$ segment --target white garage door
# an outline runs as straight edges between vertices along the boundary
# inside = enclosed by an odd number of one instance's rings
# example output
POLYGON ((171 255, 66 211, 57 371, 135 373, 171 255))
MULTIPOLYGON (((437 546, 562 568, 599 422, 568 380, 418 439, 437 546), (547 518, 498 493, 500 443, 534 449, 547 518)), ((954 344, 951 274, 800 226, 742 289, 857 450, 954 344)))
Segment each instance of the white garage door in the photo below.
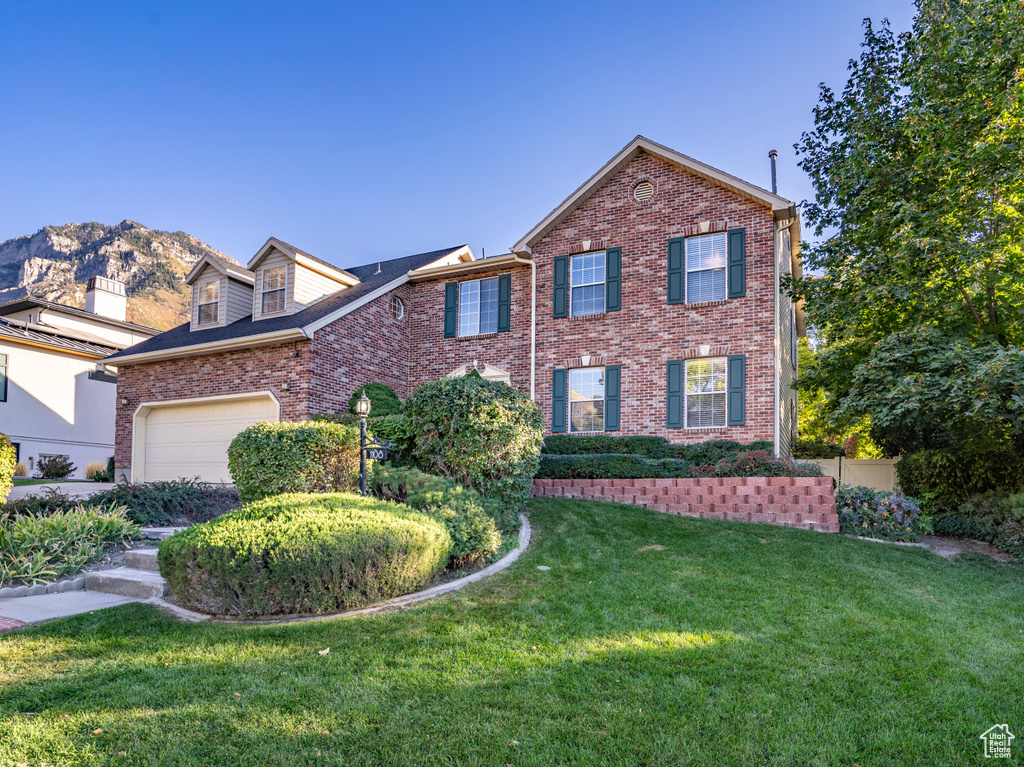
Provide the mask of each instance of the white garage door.
POLYGON ((145 418, 144 481, 151 481, 199 477, 204 481, 214 483, 228 483, 232 481, 228 469, 227 449, 234 437, 245 428, 258 422, 277 420, 277 404, 267 396, 251 399, 237 399, 153 407, 145 418))

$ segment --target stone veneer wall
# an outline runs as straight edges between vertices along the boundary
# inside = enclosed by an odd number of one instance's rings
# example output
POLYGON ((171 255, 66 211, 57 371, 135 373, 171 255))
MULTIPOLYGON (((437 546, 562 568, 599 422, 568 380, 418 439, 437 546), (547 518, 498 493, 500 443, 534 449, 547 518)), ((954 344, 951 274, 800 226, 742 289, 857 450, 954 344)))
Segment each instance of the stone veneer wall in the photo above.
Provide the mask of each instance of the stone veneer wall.
POLYGON ((635 505, 664 513, 712 519, 760 523, 837 533, 839 529, 832 479, 815 477, 781 478, 750 477, 746 478, 670 478, 646 479, 566 480, 538 479, 533 482, 533 497, 586 499, 635 505))

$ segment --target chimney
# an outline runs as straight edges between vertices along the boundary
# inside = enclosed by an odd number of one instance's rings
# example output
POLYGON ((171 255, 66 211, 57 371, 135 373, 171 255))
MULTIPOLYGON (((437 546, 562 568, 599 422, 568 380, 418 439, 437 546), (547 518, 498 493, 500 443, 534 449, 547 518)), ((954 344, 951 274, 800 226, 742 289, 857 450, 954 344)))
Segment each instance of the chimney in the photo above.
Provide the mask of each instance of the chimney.
POLYGON ((88 279, 85 301, 85 310, 91 313, 116 320, 126 321, 126 296, 124 284, 101 276, 95 276, 88 279))

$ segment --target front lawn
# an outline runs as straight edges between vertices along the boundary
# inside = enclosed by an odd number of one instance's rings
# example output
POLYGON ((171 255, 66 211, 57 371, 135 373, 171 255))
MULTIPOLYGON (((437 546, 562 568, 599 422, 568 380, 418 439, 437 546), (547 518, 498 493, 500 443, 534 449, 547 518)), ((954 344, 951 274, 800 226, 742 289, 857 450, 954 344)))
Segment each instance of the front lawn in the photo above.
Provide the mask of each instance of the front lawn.
POLYGON ((88 614, 0 637, 0 764, 335 765, 933 765, 982 763, 980 733, 1000 722, 1020 737, 1024 726, 1024 568, 977 556, 951 564, 926 552, 819 533, 673 517, 627 506, 575 501, 533 501, 534 541, 512 569, 448 597, 400 613, 281 626, 187 625, 140 604, 88 614))

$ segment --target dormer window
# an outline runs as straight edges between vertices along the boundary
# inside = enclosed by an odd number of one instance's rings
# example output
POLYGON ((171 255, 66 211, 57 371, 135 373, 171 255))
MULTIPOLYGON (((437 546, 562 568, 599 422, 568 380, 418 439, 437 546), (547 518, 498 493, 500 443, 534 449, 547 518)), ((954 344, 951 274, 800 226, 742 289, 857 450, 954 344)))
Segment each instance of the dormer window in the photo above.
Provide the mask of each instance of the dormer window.
POLYGON ((278 312, 285 309, 287 267, 283 266, 263 269, 261 305, 261 313, 266 314, 278 312))
POLYGON ((198 314, 198 325, 216 324, 219 320, 219 280, 212 281, 201 283, 198 290, 199 299, 198 314))

